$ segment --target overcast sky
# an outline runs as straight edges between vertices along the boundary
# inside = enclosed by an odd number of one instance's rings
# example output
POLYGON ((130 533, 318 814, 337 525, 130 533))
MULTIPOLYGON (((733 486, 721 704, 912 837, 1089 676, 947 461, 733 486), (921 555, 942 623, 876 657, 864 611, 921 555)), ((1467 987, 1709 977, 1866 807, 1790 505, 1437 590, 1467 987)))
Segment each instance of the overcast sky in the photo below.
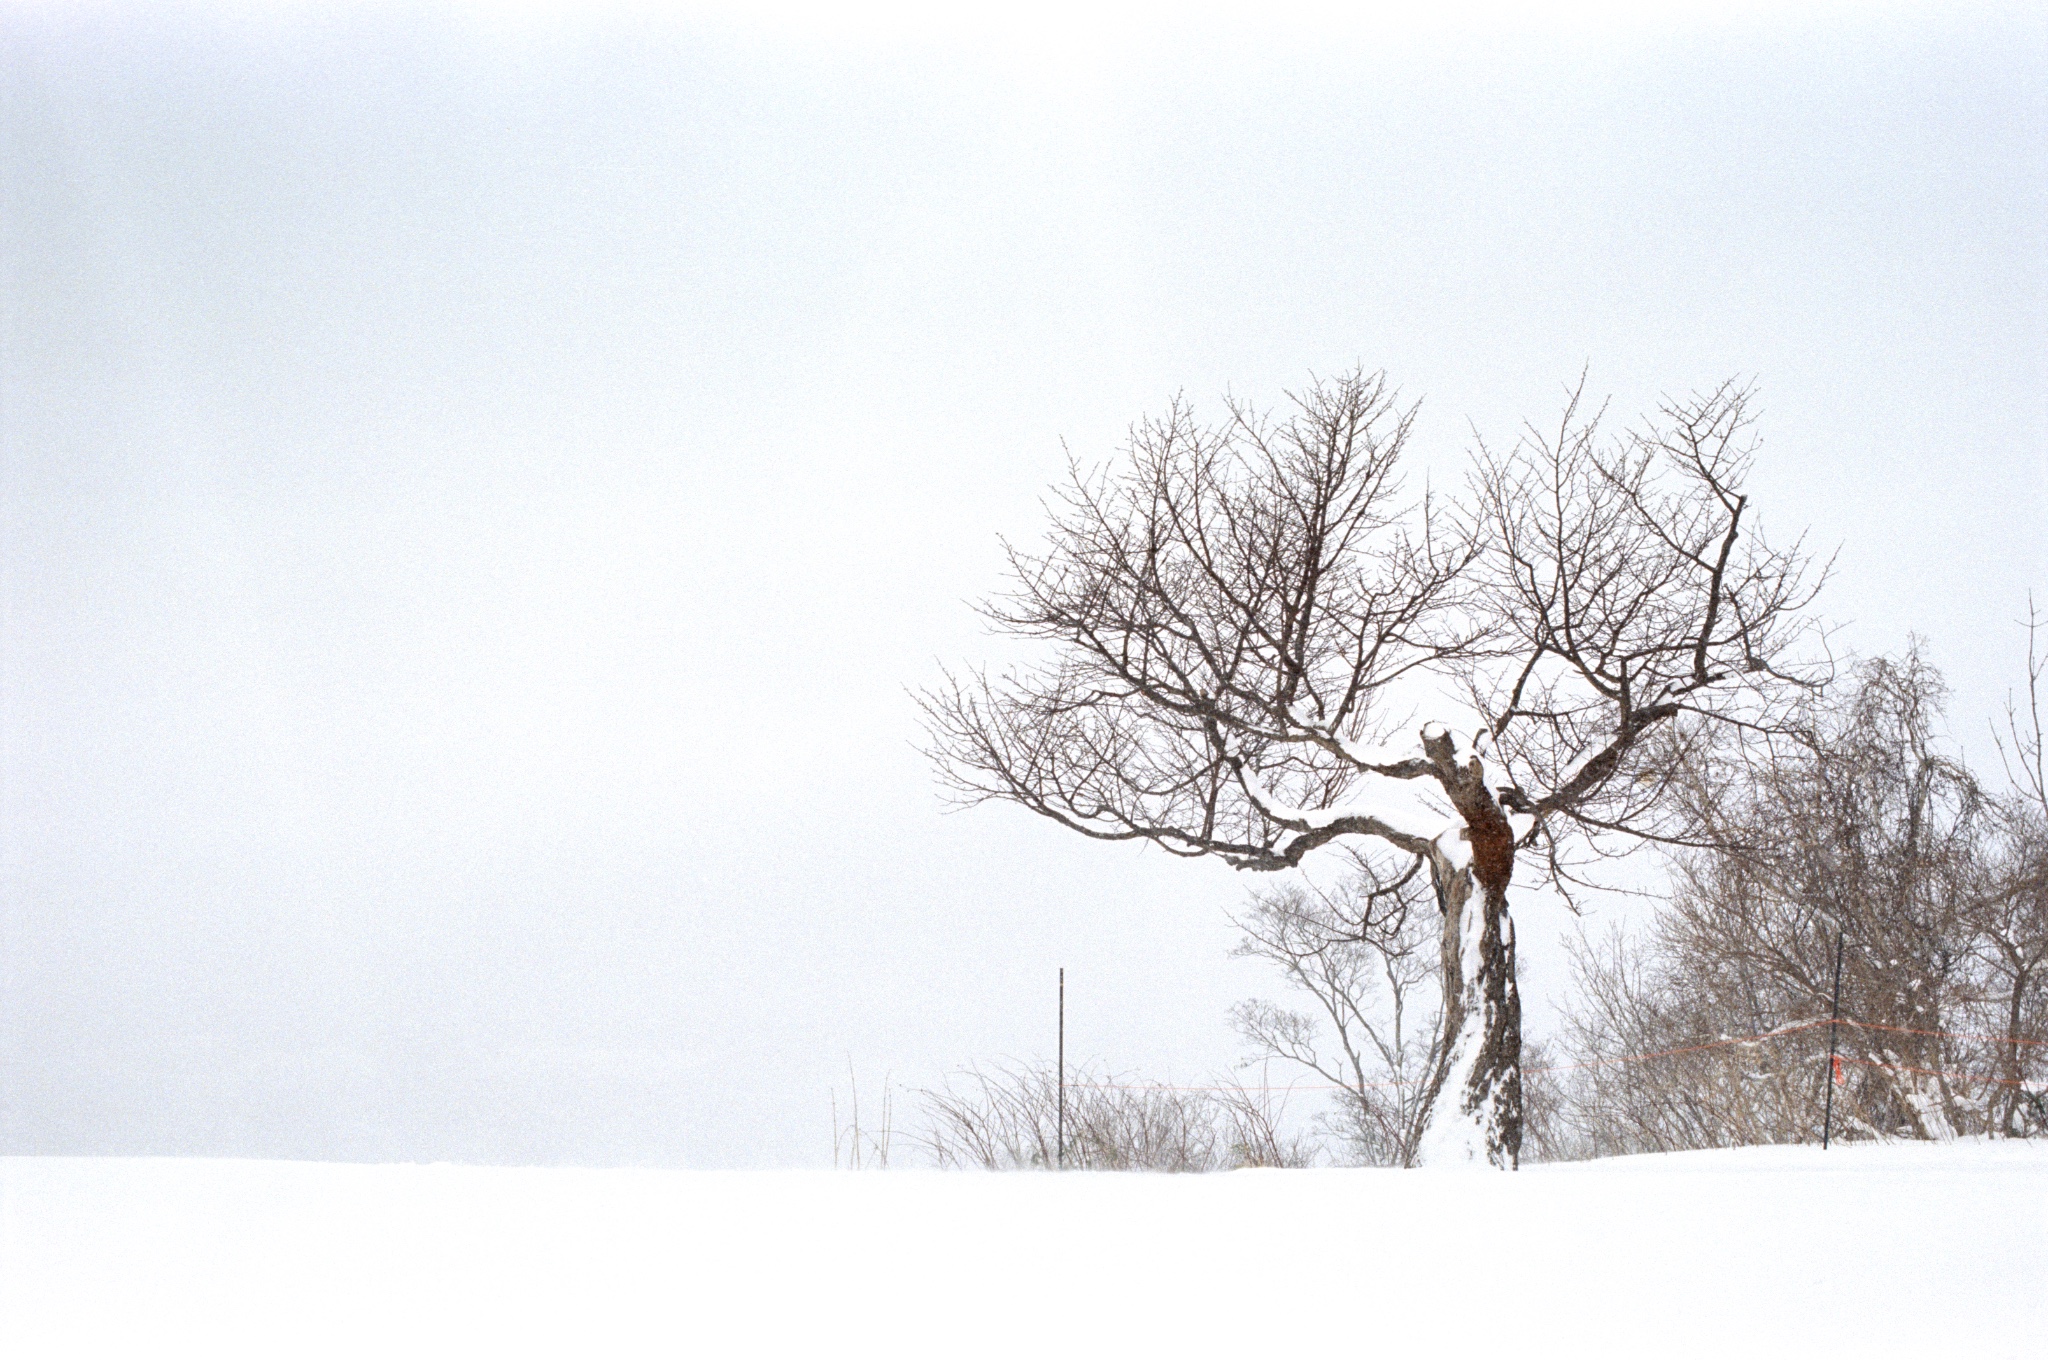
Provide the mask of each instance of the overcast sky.
MULTIPOLYGON (((1841 551, 1823 607, 1848 647, 1880 652, 1919 632, 1956 689, 1955 728, 1973 755, 2020 662, 2026 592, 2048 596, 2048 23, 2039 6, 1710 6, 1624 20, 1625 8, 1502 9, 1421 23, 1310 13, 1253 25, 1093 6, 965 27, 935 16, 787 11, 768 21, 454 8, 10 6, 0 18, 4 64, 4 365, 0 377, 0 1150, 732 1166, 829 1163, 833 1084, 926 1083, 966 1060, 1050 1055, 1054 968, 1069 968, 1070 1052, 1158 1075, 1197 1076, 1232 1060, 1226 1007, 1274 984, 1227 953, 1241 876, 1081 839, 1010 807, 943 815, 906 690, 991 647, 964 602, 1000 585, 997 534, 1029 539, 1066 444, 1092 458, 1175 392, 1274 400, 1309 374, 1364 362, 1422 401, 1417 464, 1454 485, 1472 438, 1548 417, 1583 366, 1620 415, 1737 373, 1760 383, 1765 450, 1752 485, 1768 531, 1841 551)), ((1532 898, 1519 911, 1532 1028, 1552 1025, 1564 914, 1532 898)))

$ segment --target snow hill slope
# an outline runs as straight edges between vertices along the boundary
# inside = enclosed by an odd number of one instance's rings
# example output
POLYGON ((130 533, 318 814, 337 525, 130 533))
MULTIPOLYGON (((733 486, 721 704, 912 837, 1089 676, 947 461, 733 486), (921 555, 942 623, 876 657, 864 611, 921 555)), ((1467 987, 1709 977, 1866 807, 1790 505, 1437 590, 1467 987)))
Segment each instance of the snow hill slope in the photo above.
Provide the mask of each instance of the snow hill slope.
POLYGON ((1355 1355, 2048 1356, 2048 1145, 1979 1144, 1745 1150, 1625 1159, 1504 1174, 1365 1171, 1245 1172, 1212 1176, 563 1170, 132 1159, 0 1158, 0 1354, 18 1360, 49 1356, 816 1356, 1154 1356, 1355 1355))

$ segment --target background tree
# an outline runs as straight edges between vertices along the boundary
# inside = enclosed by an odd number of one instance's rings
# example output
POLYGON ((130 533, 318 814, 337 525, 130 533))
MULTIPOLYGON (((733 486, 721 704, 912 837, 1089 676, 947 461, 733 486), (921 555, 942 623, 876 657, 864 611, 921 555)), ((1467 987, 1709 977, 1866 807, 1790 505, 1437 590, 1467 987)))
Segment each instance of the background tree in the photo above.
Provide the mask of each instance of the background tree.
MULTIPOLYGON (((2041 970, 2048 948, 2039 793, 2023 782, 2008 797, 1989 794, 1940 733, 1947 687, 1916 650, 1856 666, 1850 686, 1809 703, 1804 721, 1780 734, 1738 783, 1700 782, 1686 794, 1715 845, 1679 854, 1672 903, 1634 947, 1618 938, 1579 954, 1579 1009, 1569 1022, 1575 1057, 1582 1063, 1570 1115, 1589 1153, 1818 1140, 1828 1033, 1838 935, 1841 941, 1844 1081, 1835 1094, 1836 1121, 1851 1136, 1932 1138, 2031 1131, 2040 1117, 2027 1093, 2047 1051, 2041 970), (1654 1063, 1617 1063, 1620 1054, 1695 1049, 1654 1063), (1723 1038, 1794 1030, 1762 1044, 1725 1046, 1723 1038)), ((2015 716, 2010 737, 2039 741, 2015 716)), ((2016 744, 2021 761, 2039 749, 2016 744)))
POLYGON ((1330 891, 1303 880, 1254 892, 1243 911, 1231 918, 1242 934, 1233 956, 1265 959, 1279 969, 1290 989, 1309 1004, 1300 1010, 1257 999, 1234 1007, 1232 1021, 1258 1064, 1275 1058, 1313 1074, 1340 1091, 1340 1100, 1320 1122, 1365 1165, 1412 1166, 1429 1112, 1424 1096, 1443 1047, 1437 911, 1419 862, 1391 873, 1355 849, 1351 871, 1330 891))
POLYGON ((1995 1130, 2011 1136, 2048 1129, 2048 1091, 2028 1082, 2028 1072, 2041 1072, 2048 1035, 2048 753, 2044 753, 2043 687, 2048 687, 2048 645, 2044 645, 2043 622, 2030 599, 2024 626, 2028 635, 2025 700, 2008 703, 2004 733, 1993 731, 2009 791, 1995 803, 1997 840, 1987 881, 1980 888, 1973 917, 1977 930, 1977 955, 1988 976, 1991 996, 2004 998, 1996 1007, 2003 1078, 1995 1130))
POLYGON ((1352 374, 1308 386, 1278 420, 1231 401, 1221 422, 1204 426, 1182 402, 1133 428, 1122 459, 1107 470, 1071 470, 1040 551, 1008 550, 1013 589, 983 607, 998 630, 1045 645, 1042 660, 1001 674, 953 676, 923 698, 936 764, 963 800, 1011 800, 1088 837, 1142 842, 1260 872, 1295 868, 1309 852, 1348 838, 1371 838, 1423 864, 1439 907, 1444 1043, 1423 1091, 1430 1114, 1418 1151, 1425 1159, 1516 1165, 1522 1136, 1520 1011, 1507 890, 1523 847, 1549 872, 1569 870, 1569 847, 1616 835, 1680 840, 1694 830, 1667 791, 1723 734, 1770 726, 1782 692, 1807 682, 1791 660, 1816 580, 1801 553, 1767 546, 1741 488, 1753 453, 1745 389, 1734 383, 1665 407, 1638 431, 1606 439, 1574 394, 1553 437, 1531 430, 1502 456, 1481 448, 1468 502, 1457 511, 1403 498, 1397 468, 1414 423, 1379 375, 1352 374), (1436 720, 1388 745, 1392 687, 1424 676, 1458 681, 1465 703, 1437 701, 1462 732, 1436 720))

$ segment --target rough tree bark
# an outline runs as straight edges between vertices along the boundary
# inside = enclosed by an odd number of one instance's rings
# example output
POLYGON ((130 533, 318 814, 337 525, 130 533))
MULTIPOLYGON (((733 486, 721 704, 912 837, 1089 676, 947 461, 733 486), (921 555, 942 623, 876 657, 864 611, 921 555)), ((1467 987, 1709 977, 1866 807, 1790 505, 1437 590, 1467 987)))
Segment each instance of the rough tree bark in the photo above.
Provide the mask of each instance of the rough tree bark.
POLYGON ((1518 1165, 1522 1141, 1521 1011, 1516 971, 1514 929, 1506 899, 1515 864, 1516 836, 1493 791, 1485 788, 1482 762, 1473 759, 1460 766, 1449 734, 1425 734, 1423 746, 1464 822, 1470 857, 1464 866, 1436 847, 1429 862, 1443 920, 1442 970, 1446 1033, 1451 1037, 1429 1095, 1432 1117, 1419 1149, 1419 1160, 1437 1164, 1467 1162, 1482 1158, 1511 1167, 1518 1165), (1452 1099, 1445 1101, 1442 1085, 1453 1083, 1452 1099))

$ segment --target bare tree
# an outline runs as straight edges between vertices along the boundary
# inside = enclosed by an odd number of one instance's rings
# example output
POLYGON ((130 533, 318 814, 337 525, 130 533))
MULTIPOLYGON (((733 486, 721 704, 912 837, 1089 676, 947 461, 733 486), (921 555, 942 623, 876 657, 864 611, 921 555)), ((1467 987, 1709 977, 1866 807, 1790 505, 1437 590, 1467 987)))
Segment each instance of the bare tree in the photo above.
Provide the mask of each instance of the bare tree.
POLYGON ((1877 1134, 1907 1131, 1918 1137, 1952 1136, 1960 1119, 1956 1092, 1945 1076, 1956 1055, 1933 1031, 1964 1027, 1945 1022, 1969 993, 1966 905, 1986 810, 1976 779, 1937 739, 1946 685, 1914 650, 1899 659, 1865 662, 1843 704, 1821 714, 1806 738, 1744 784, 1700 800, 1723 831, 1720 850, 1681 860, 1674 926, 1683 951, 1702 961, 1736 947, 1759 978, 1787 991, 1780 1007, 1788 1015, 1826 1013, 1837 933, 1844 932, 1843 993, 1852 1016, 1887 1029, 1845 1031, 1839 1043, 1859 1071, 1849 1087, 1848 1111, 1877 1134))
POLYGON ((1818 1140, 1828 1047, 1825 1027, 1810 1023, 1811 1010, 1799 1010, 1790 1026, 1779 1025, 1784 1007, 1749 977, 1702 976, 1692 971, 1694 960, 1675 954, 1660 935, 1645 940, 1615 932, 1595 941, 1582 936, 1575 944, 1573 1007, 1566 1020, 1555 1137, 1557 1155, 1578 1158, 1818 1140), (1789 1030, 1758 1041, 1749 1036, 1789 1030))
POLYGON ((1431 1114, 1420 1148, 1424 1159, 1515 1165, 1522 1136, 1520 1017, 1507 890, 1523 847, 1552 873, 1568 868, 1567 847, 1614 835, 1682 839, 1690 828, 1664 797, 1680 765, 1703 759, 1716 733, 1769 725, 1781 692, 1807 682, 1790 660, 1816 580, 1801 552, 1768 548, 1741 489, 1753 451, 1746 390, 1735 383, 1666 407, 1638 432, 1604 440, 1574 393, 1554 437, 1530 432, 1503 456, 1482 450, 1464 510, 1403 499, 1396 467, 1414 424, 1379 374, 1312 382, 1279 420, 1230 401, 1219 424, 1202 425, 1183 402, 1132 429, 1122 462, 1102 472, 1073 468, 1041 551, 1009 550, 1013 590, 984 607, 997 629, 1044 645, 1044 659, 1001 675, 957 675, 922 696, 934 761, 963 801, 1010 800, 1091 838, 1139 842, 1256 871, 1294 869, 1309 852, 1348 838, 1370 838, 1425 865, 1440 909, 1444 1046, 1424 1091, 1431 1114), (1456 677, 1468 701, 1469 734, 1432 721, 1406 740, 1387 746, 1390 687, 1425 675, 1456 677))
POLYGON ((1738 784, 1699 783, 1685 794, 1715 844, 1679 855, 1673 901, 1642 941, 1581 948, 1573 1045, 1580 1070, 1571 1115, 1595 1153, 1817 1139, 1835 968, 1840 948, 1844 1068, 1834 1110, 1852 1136, 1946 1138, 1962 1133, 2030 1131, 2036 1119, 2026 1093, 2048 1047, 2040 972, 2048 950, 2048 912, 2042 901, 2043 834, 2028 797, 1992 798, 1939 734, 1946 685, 1915 649, 1859 665, 1847 689, 1809 704, 1806 721, 1738 784), (1621 1060, 1646 1051, 1669 1054, 1650 1064, 1621 1060), (1729 1043, 1729 1037, 1762 1034, 1767 1042, 1729 1043))
POLYGON ((2027 640, 2025 701, 2007 700, 2005 732, 1993 732, 2009 789, 1996 803, 1998 840, 1987 879, 1979 888, 1974 916, 1978 958, 1986 971, 1996 1020, 2001 1030, 2002 1097, 1994 1128, 2012 1137, 2034 1129, 2048 1130, 2048 1090, 2028 1087, 2027 1074, 2048 1032, 2048 756, 2044 756, 2043 690, 2048 687, 2048 639, 2041 636, 2046 626, 2030 597, 2025 626, 2027 640))
POLYGON ((1436 911, 1418 860, 1393 873, 1354 849, 1352 870, 1330 891, 1302 881, 1256 892, 1233 922, 1242 932, 1234 956, 1262 958, 1276 965, 1291 988, 1311 1003, 1305 1012, 1254 999, 1233 1008, 1233 1023, 1259 1063, 1276 1058, 1312 1073, 1342 1090, 1335 1117, 1325 1121, 1366 1165, 1412 1166, 1429 1111, 1424 1096, 1443 1044, 1436 911))

